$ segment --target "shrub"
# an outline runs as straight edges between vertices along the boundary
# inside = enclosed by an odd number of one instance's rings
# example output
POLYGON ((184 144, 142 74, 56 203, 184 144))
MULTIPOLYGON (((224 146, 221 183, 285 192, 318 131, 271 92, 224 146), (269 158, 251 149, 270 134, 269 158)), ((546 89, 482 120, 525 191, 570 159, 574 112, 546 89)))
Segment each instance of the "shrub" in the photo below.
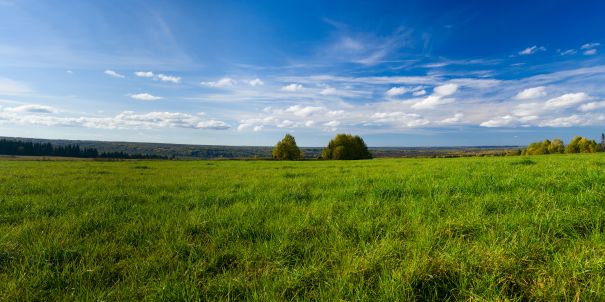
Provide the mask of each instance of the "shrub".
POLYGON ((350 134, 338 134, 335 138, 331 140, 326 148, 322 150, 322 159, 348 160, 367 159, 371 159, 372 155, 368 150, 367 146, 361 137, 357 136, 353 136, 350 134))
POLYGON ((276 159, 285 160, 295 160, 304 158, 303 154, 297 146, 295 139, 292 135, 286 134, 284 138, 281 141, 280 140, 272 151, 272 157, 276 159))

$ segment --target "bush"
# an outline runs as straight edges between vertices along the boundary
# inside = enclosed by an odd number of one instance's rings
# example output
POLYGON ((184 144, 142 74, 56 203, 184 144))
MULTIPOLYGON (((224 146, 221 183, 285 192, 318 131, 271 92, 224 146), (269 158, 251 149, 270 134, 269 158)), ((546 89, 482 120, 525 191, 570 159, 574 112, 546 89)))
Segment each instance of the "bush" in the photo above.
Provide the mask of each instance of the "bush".
POLYGON ((281 141, 280 140, 272 151, 272 157, 276 159, 285 160, 295 160, 304 158, 303 154, 297 146, 295 139, 292 135, 286 134, 284 138, 281 141))
POLYGON ((357 136, 353 136, 350 134, 338 134, 335 138, 331 140, 326 148, 322 150, 322 159, 348 160, 367 159, 371 159, 372 155, 368 150, 367 146, 361 137, 357 136))

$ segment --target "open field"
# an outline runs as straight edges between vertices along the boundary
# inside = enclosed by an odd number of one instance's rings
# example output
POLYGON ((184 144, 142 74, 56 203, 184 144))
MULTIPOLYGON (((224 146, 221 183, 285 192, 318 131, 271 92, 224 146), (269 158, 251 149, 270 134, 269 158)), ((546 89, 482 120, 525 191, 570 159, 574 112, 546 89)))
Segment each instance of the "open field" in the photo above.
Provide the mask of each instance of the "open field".
POLYGON ((605 154, 439 159, 383 159, 363 161, 133 161, 111 162, 81 161, 0 161, 0 300, 100 300, 109 301, 148 300, 160 301, 197 300, 365 300, 370 301, 393 300, 605 300, 605 154))

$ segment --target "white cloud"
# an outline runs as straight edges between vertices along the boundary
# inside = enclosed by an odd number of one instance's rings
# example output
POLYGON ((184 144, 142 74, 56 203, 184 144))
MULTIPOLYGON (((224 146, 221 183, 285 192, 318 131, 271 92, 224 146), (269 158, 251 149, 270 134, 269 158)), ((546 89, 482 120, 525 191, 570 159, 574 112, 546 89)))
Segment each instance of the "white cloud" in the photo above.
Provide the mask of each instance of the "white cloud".
POLYGON ((75 73, 71 70, 66 70, 66 73, 71 75, 75 73))
POLYGON ((587 94, 583 92, 573 93, 565 94, 555 98, 550 99, 544 103, 547 108, 564 108, 584 102, 591 98, 587 94))
POLYGON ((499 127, 512 126, 517 123, 517 119, 512 116, 508 115, 500 117, 480 123, 481 128, 482 127, 499 127))
POLYGON ((460 113, 456 113, 453 117, 446 118, 440 121, 441 124, 454 124, 459 123, 461 122, 463 117, 464 117, 464 114, 460 113))
POLYGON ((139 114, 131 111, 125 111, 111 117, 93 117, 87 116, 73 117, 61 115, 57 115, 58 110, 47 106, 35 105, 30 104, 11 108, 3 108, 0 112, 0 121, 7 121, 11 123, 51 126, 81 127, 103 129, 141 129, 164 128, 182 128, 199 129, 222 130, 230 128, 228 124, 221 121, 211 119, 203 121, 200 117, 184 113, 174 112, 152 112, 139 114))
POLYGON ((592 102, 584 104, 579 107, 579 110, 585 112, 591 111, 603 108, 605 108, 605 100, 597 102, 592 102))
POLYGON ((141 93, 137 94, 133 94, 129 96, 132 98, 138 100, 147 101, 151 101, 163 99, 163 97, 155 96, 152 95, 148 93, 141 93))
POLYGON ((23 113, 43 113, 50 114, 60 112, 57 109, 49 106, 33 104, 29 104, 25 105, 22 105, 15 107, 3 109, 8 112, 23 113))
POLYGON ((426 93, 426 90, 422 89, 423 90, 419 90, 412 93, 414 97, 415 96, 419 96, 426 95, 427 91, 426 93))
POLYGON ((154 76, 154 73, 151 71, 138 71, 136 72, 133 73, 138 77, 151 78, 155 77, 154 76))
POLYGON ((540 46, 534 45, 523 50, 518 53, 520 55, 530 55, 540 51, 546 51, 546 48, 542 46, 540 46))
POLYGON ((205 86, 217 88, 222 88, 232 86, 236 83, 236 81, 228 77, 223 77, 225 78, 222 78, 217 81, 201 82, 200 84, 205 86))
POLYGON ((544 86, 537 86, 539 87, 528 88, 521 91, 515 96, 515 99, 523 100, 530 99, 536 99, 544 96, 547 94, 544 86))
POLYGON ((277 125, 278 128, 294 128, 296 125, 297 124, 293 121, 289 120, 284 120, 280 122, 277 125))
POLYGON ((258 78, 248 81, 248 84, 251 86, 260 86, 264 85, 264 83, 261 79, 258 78))
POLYGON ((163 74, 158 74, 157 78, 161 81, 166 82, 171 82, 177 84, 180 82, 181 78, 176 76, 171 76, 163 74))
POLYGON ((222 121, 214 120, 208 120, 204 121, 198 122, 195 128, 202 129, 223 130, 229 129, 230 127, 228 124, 222 121))
POLYGON ((417 127, 431 123, 420 115, 416 114, 410 114, 402 112, 376 112, 370 117, 374 122, 381 123, 389 123, 394 124, 399 127, 417 127))
POLYGON ((24 83, 10 79, 6 78, 0 78, 0 95, 15 95, 26 94, 32 92, 28 85, 24 83))
POLYGON ((333 95, 337 94, 337 92, 335 88, 331 87, 326 87, 319 93, 322 95, 333 95))
POLYGON ((294 92, 302 90, 304 87, 300 84, 293 83, 282 87, 281 90, 290 92, 294 92))
POLYGON ((388 97, 393 97, 401 95, 406 93, 410 90, 404 87, 393 87, 386 91, 385 95, 388 97))
POLYGON ((459 86, 456 84, 449 83, 451 84, 446 84, 435 87, 431 95, 413 104, 411 108, 418 109, 431 109, 437 107, 435 106, 451 103, 455 100, 451 98, 445 98, 448 96, 452 95, 457 91, 459 86))
POLYGON ((565 117, 560 117, 548 120, 546 120, 540 123, 539 126, 544 127, 569 127, 579 125, 584 125, 590 122, 590 119, 585 118, 587 117, 582 117, 578 115, 571 115, 573 116, 565 117))
POLYGON ((589 49, 585 51, 582 53, 585 55, 595 55, 597 53, 597 49, 589 49))
POLYGON ((444 85, 438 86, 434 88, 433 93, 434 95, 441 96, 448 96, 454 94, 458 89, 460 87, 456 84, 446 84, 444 85))
POLYGON ((293 114, 300 117, 307 117, 316 113, 321 112, 327 110, 323 107, 313 106, 307 106, 295 105, 287 108, 285 111, 293 114))
POLYGON ((590 49, 595 48, 601 45, 599 44, 601 43, 586 43, 581 46, 581 49, 590 49))
POLYGON ((110 77, 121 78, 125 78, 125 76, 116 72, 112 70, 106 70, 103 72, 107 75, 112 76, 110 77))

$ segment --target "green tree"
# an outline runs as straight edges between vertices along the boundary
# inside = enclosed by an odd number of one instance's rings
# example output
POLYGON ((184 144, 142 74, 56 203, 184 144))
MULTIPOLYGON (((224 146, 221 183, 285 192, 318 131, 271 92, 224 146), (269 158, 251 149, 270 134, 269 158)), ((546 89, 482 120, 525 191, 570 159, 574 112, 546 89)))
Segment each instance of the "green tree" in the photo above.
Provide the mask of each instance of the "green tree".
POLYGON ((273 158, 283 160, 296 160, 304 158, 303 154, 300 150, 297 145, 294 137, 290 134, 286 134, 282 140, 278 142, 272 151, 273 158))
POLYGON ((322 150, 322 159, 350 160, 363 159, 371 159, 372 155, 368 150, 367 146, 361 137, 357 136, 353 136, 350 134, 337 134, 335 138, 330 141, 327 147, 322 150))
POLYGON ((559 139, 554 139, 550 144, 548 148, 548 153, 551 154, 557 154, 557 153, 561 154, 565 152, 565 147, 563 141, 559 139))
POLYGON ((565 153, 593 153, 597 151, 597 144, 594 140, 590 140, 586 138, 579 136, 577 136, 573 138, 573 139, 568 145, 565 149, 565 153))

